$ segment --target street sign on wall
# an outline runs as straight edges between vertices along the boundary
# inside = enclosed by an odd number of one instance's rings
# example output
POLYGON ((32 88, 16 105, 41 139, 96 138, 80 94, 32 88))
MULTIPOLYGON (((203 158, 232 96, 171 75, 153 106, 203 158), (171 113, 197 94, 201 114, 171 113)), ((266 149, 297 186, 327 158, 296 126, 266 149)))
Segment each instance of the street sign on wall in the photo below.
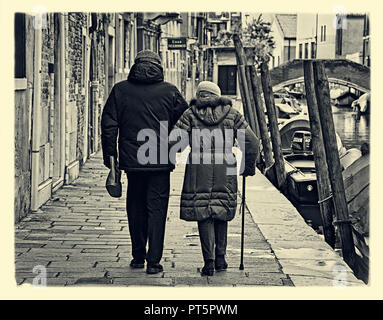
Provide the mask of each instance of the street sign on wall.
POLYGON ((187 46, 187 42, 185 37, 183 38, 168 38, 168 50, 186 50, 187 46))

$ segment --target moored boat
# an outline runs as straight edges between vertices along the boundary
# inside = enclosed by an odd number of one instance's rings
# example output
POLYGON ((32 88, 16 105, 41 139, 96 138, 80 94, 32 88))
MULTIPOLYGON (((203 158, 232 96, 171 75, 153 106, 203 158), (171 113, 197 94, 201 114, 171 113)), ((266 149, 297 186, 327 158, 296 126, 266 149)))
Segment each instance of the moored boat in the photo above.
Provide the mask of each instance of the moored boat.
POLYGON ((368 92, 360 96, 359 98, 352 102, 351 106, 355 112, 359 112, 362 114, 369 114, 370 112, 370 93, 368 92))
POLYGON ((370 182, 369 175, 369 154, 365 154, 351 164, 342 172, 345 190, 346 199, 348 207, 348 211, 351 221, 354 243, 356 250, 357 257, 356 262, 356 270, 357 276, 367 283, 368 282, 369 268, 369 186, 370 182))
POLYGON ((318 203, 318 196, 315 165, 312 149, 310 126, 308 118, 303 116, 298 116, 283 123, 280 127, 281 143, 285 166, 287 182, 287 196, 300 213, 307 223, 317 230, 321 224, 320 213, 318 203))
MULTIPOLYGON (((308 116, 296 116, 280 125, 281 144, 285 165, 287 184, 287 196, 297 209, 305 220, 309 224, 315 229, 319 229, 322 223, 318 201, 318 196, 317 181, 314 157, 312 149, 311 131, 308 116)), ((340 162, 343 170, 349 167, 358 159, 362 156, 361 151, 355 148, 347 150, 343 147, 342 142, 337 134, 338 153, 340 158, 340 162)))

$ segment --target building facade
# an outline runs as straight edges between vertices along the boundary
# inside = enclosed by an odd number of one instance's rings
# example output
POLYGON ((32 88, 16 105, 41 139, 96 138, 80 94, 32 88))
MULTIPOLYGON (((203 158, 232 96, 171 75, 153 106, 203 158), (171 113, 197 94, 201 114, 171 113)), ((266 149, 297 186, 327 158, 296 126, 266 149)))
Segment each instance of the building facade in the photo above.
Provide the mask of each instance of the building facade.
POLYGON ((82 13, 50 13, 38 18, 25 14, 16 14, 15 21, 15 76, 15 221, 19 220, 30 211, 35 211, 51 197, 52 193, 66 183, 70 183, 76 179, 80 168, 89 156, 99 149, 99 120, 101 108, 105 99, 104 88, 107 84, 104 72, 104 16, 97 14, 93 15, 82 13))
POLYGON ((102 109, 111 89, 115 83, 126 79, 138 50, 149 49, 169 58, 163 61, 164 65, 165 80, 180 86, 181 80, 181 52, 170 52, 163 42, 162 35, 169 37, 180 37, 180 23, 179 14, 169 13, 135 13, 125 12, 104 14, 100 13, 48 13, 35 16, 18 12, 15 16, 15 191, 14 207, 16 222, 31 211, 35 211, 50 198, 54 192, 64 184, 69 184, 76 180, 82 166, 90 156, 100 150, 101 120, 102 109))
POLYGON ((269 64, 270 69, 292 60, 296 57, 297 35, 297 14, 274 14, 271 28, 275 43, 275 48, 273 51, 269 64))
POLYGON ((370 62, 370 47, 369 16, 366 14, 341 14, 337 15, 333 14, 297 14, 297 46, 296 59, 347 59, 369 66, 370 62))
POLYGON ((317 42, 317 14, 297 14, 297 42, 296 59, 312 59, 316 58, 317 52, 316 54, 317 42))
POLYGON ((222 95, 227 95, 237 97, 240 95, 238 78, 237 73, 237 64, 234 45, 232 40, 225 40, 225 33, 234 31, 235 28, 242 23, 242 14, 238 12, 222 12, 220 13, 209 13, 207 19, 207 27, 210 33, 209 38, 210 41, 206 48, 206 80, 217 83, 221 90, 222 95))
POLYGON ((183 73, 181 87, 184 95, 187 101, 190 101, 192 97, 194 97, 196 88, 199 82, 207 78, 206 48, 210 40, 210 33, 207 27, 207 13, 201 12, 185 12, 181 14, 183 22, 181 25, 181 36, 186 39, 186 50, 181 50, 182 64, 182 71, 183 73))
POLYGON ((335 49, 335 58, 344 58, 363 64, 363 51, 364 35, 365 15, 359 14, 348 14, 343 17, 338 26, 336 30, 335 49))
POLYGON ((370 19, 368 14, 367 13, 364 17, 363 40, 363 51, 362 60, 363 64, 369 67, 370 67, 371 63, 370 50, 371 46, 370 41, 370 19))

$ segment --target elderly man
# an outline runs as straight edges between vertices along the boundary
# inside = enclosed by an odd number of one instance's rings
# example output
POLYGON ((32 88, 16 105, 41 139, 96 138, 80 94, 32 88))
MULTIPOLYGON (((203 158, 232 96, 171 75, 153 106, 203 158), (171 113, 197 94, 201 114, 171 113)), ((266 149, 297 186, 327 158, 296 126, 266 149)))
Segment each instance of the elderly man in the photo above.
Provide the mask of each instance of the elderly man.
POLYGON ((102 144, 104 164, 110 168, 109 157, 113 156, 117 160, 117 135, 118 137, 118 167, 127 173, 128 182, 127 199, 127 210, 129 227, 132 244, 132 253, 133 259, 129 265, 133 268, 144 268, 145 258, 147 262, 146 272, 151 275, 160 272, 164 269, 160 263, 162 257, 165 228, 170 188, 170 172, 175 168, 168 160, 164 161, 162 149, 167 140, 161 133, 170 131, 179 118, 188 106, 178 89, 173 85, 164 81, 163 71, 160 56, 152 51, 145 50, 138 53, 127 80, 117 83, 112 89, 102 113, 102 144), (140 150, 145 143, 149 145, 149 153, 155 154, 155 159, 147 160, 140 150), (152 139, 148 134, 149 142, 139 137, 146 133, 154 133, 156 139, 152 139), (145 249, 148 240, 148 250, 145 249))

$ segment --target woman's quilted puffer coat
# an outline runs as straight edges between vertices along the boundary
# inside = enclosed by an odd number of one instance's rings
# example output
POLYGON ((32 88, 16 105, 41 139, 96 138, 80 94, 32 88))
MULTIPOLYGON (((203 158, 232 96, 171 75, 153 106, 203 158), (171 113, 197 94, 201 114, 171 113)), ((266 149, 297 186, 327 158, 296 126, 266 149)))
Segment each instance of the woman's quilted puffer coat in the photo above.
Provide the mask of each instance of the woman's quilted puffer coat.
MULTIPOLYGON (((259 140, 250 128, 241 113, 233 107, 231 99, 216 96, 203 99, 193 99, 190 104, 190 108, 186 110, 176 124, 174 128, 179 128, 187 131, 189 136, 189 143, 192 147, 186 168, 181 199, 181 210, 180 215, 181 219, 189 221, 201 221, 208 218, 229 221, 234 218, 237 205, 237 174, 228 174, 227 168, 236 169, 238 161, 230 161, 227 156, 222 156, 221 164, 215 164, 215 158, 222 149, 222 143, 216 143, 213 138, 211 142, 211 163, 204 164, 202 159, 204 154, 202 143, 198 143, 197 149, 193 149, 192 129, 208 129, 210 132, 215 129, 221 130, 224 138, 224 147, 229 136, 224 135, 226 129, 231 129, 234 138, 236 138, 239 129, 244 129, 245 135, 245 166, 244 175, 255 175, 255 161, 259 154, 259 140), (199 164, 192 164, 192 157, 201 159, 199 164), (196 154, 193 150, 199 150, 200 155, 196 154)), ((229 143, 233 146, 236 139, 229 139, 229 143)), ((231 146, 229 156, 234 157, 231 146)))

